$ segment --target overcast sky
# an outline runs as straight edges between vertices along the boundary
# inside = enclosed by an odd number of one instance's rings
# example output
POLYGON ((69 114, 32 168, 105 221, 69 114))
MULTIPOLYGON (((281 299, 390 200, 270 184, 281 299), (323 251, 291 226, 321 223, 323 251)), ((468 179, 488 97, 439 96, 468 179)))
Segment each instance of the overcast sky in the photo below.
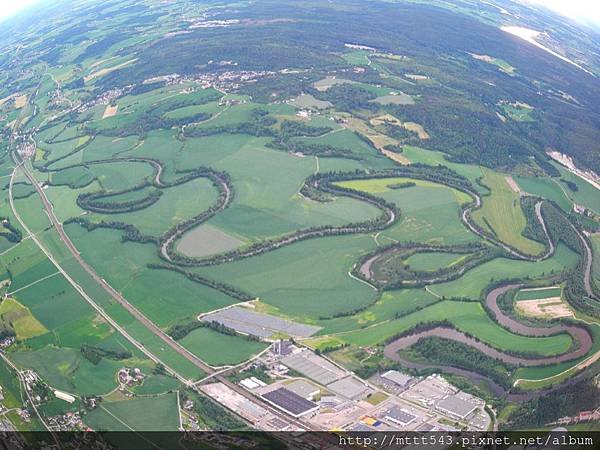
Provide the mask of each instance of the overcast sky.
MULTIPOLYGON (((600 0, 523 0, 544 5, 560 13, 575 19, 600 26, 600 0)), ((0 19, 8 17, 27 6, 41 0, 0 0, 0 19)))

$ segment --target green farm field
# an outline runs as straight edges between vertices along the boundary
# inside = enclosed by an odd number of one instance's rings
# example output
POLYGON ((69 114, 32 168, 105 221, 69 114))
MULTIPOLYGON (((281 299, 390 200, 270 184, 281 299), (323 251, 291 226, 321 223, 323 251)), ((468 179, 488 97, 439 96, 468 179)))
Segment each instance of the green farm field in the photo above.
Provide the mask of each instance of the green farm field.
POLYGON ((158 396, 148 397, 139 397, 134 399, 111 402, 102 402, 99 407, 88 413, 83 419, 96 431, 108 430, 113 431, 176 431, 179 427, 179 415, 177 393, 171 393, 158 396))
MULTIPOLYGON (((230 174, 234 186, 238 186, 237 195, 230 207, 209 221, 210 224, 230 234, 248 239, 259 239, 296 231, 298 229, 321 225, 341 225, 376 217, 380 211, 368 203, 340 196, 334 202, 320 203, 302 198, 299 193, 305 179, 315 172, 315 163, 313 158, 300 158, 290 154, 264 147, 264 140, 252 140, 242 147, 232 148, 232 154, 223 153, 220 161, 213 162, 212 166, 219 170, 224 170, 230 174), (251 174, 246 170, 250 164, 254 169, 251 174)), ((195 164, 203 164, 200 160, 195 164)))
POLYGON ((562 289, 559 287, 552 287, 548 288, 542 288, 533 290, 529 289, 530 290, 524 289, 519 291, 516 296, 516 301, 523 300, 530 300, 550 298, 557 297, 561 296, 562 289))
POLYGON ((521 188, 524 191, 531 194, 538 195, 547 199, 552 200, 558 204, 566 213, 572 209, 572 203, 567 194, 567 188, 561 185, 559 181, 550 178, 526 177, 515 177, 515 180, 521 188))
POLYGON ((2 321, 10 323, 16 333, 16 338, 20 340, 25 340, 46 333, 47 329, 38 321, 35 318, 28 309, 12 298, 5 298, 0 305, 0 317, 2 321))
POLYGON ((392 319, 410 314, 416 311, 440 301, 441 300, 428 292, 424 289, 403 289, 383 292, 380 297, 375 302, 359 313, 352 315, 321 320, 317 322, 317 325, 324 327, 318 334, 332 334, 352 331, 378 324, 392 319))
POLYGON ((432 271, 451 266, 455 264, 465 257, 464 255, 453 253, 448 253, 434 252, 428 253, 418 253, 411 256, 404 261, 410 266, 411 270, 424 271, 432 271))
POLYGON ((18 352, 11 355, 19 366, 32 369, 39 373, 50 386, 63 391, 85 395, 99 395, 108 393, 117 387, 116 373, 123 365, 149 367, 148 360, 140 360, 136 359, 124 361, 115 361, 104 358, 96 365, 84 358, 79 349, 65 348, 50 346, 31 352, 18 352))
POLYGON ((348 273, 359 256, 375 248, 375 243, 371 236, 353 235, 306 240, 250 259, 245 259, 213 267, 195 269, 200 273, 214 279, 226 282, 256 295, 264 302, 278 309, 279 313, 290 317, 307 320, 311 322, 321 317, 326 317, 370 304, 377 295, 371 287, 349 277, 348 273), (302 273, 301 277, 296 275, 302 273))
MULTIPOLYGON (((588 354, 562 364, 532 367, 501 365, 457 345, 453 365, 472 355, 471 370, 498 378, 508 389, 505 394, 472 378, 448 375, 448 381, 500 411, 488 428, 536 427, 556 421, 545 402, 558 394, 564 416, 576 412, 577 396, 568 394, 577 366, 600 351, 597 299, 600 285, 600 196, 594 186, 552 160, 550 149, 566 154, 580 169, 600 173, 597 151, 600 95, 597 39, 585 28, 522 2, 503 2, 502 7, 465 0, 386 0, 325 2, 281 0, 178 2, 73 0, 67 9, 52 1, 0 22, 0 255, 0 333, 16 339, 3 339, 2 356, 20 370, 34 370, 49 387, 71 393, 77 400, 70 404, 52 396, 37 408, 43 416, 80 412, 84 424, 98 431, 154 431, 246 429, 246 422, 219 407, 220 396, 190 388, 208 380, 237 383, 247 376, 265 377, 254 358, 272 343, 214 324, 194 328, 199 316, 247 301, 256 312, 316 326, 318 332, 297 342, 319 350, 364 381, 385 369, 402 368, 383 348, 396 337, 434 326, 451 326, 496 349, 528 358, 564 355, 578 348, 574 332, 514 334, 486 307, 485 296, 492 288, 508 288, 498 303, 560 297, 573 317, 528 317, 520 310, 512 317, 532 327, 574 327, 585 323, 594 340, 588 354), (528 29, 545 30, 562 48, 554 55, 511 36, 505 26, 511 16, 528 29), (517 386, 526 390, 550 388, 538 401, 515 403, 508 385, 522 379, 517 386), (121 368, 140 368, 146 377, 140 385, 121 387, 116 375, 121 368), (537 196, 545 199, 543 224, 529 217, 537 196), (588 261, 579 240, 592 243, 592 283, 587 283, 588 261), (102 396, 100 405, 90 410, 84 396, 102 396), (467 211, 475 202, 480 195, 482 208, 467 211), (554 242, 546 256, 545 234, 554 242), (578 216, 577 204, 590 211, 578 216)), ((4 419, 19 429, 42 428, 42 422, 27 424, 16 414, 25 399, 15 373, 0 361, 4 419)), ((445 341, 431 341, 405 351, 427 365, 445 341)), ((478 421, 447 418, 429 421, 469 430, 478 421)), ((366 400, 372 404, 398 400, 378 389, 366 400)), ((597 362, 584 370, 591 380, 599 372, 597 362)), ((161 436, 144 442, 159 447, 161 436)))
POLYGON ((552 164, 559 170, 562 178, 577 185, 577 191, 573 191, 563 185, 566 193, 573 201, 573 202, 583 206, 593 211, 596 215, 600 215, 600 196, 597 189, 589 183, 578 176, 570 172, 565 168, 558 164, 553 162, 552 164))
MULTIPOLYGON (((335 339, 352 345, 365 346, 370 346, 382 343, 386 339, 410 329, 422 322, 448 320, 458 329, 465 332, 498 349, 519 352, 529 352, 541 355, 553 355, 565 352, 572 344, 571 338, 566 335, 538 338, 527 337, 514 334, 497 325, 489 316, 480 303, 472 302, 464 302, 442 301, 416 312, 395 320, 386 321, 375 324, 367 329, 353 331, 332 335, 335 339)), ((314 338, 318 344, 320 338, 314 338)), ((310 345, 311 340, 305 341, 310 345)))
POLYGON ((127 299, 160 326, 166 327, 180 319, 233 304, 236 300, 220 292, 187 279, 184 275, 166 270, 155 270, 147 268, 146 264, 159 262, 156 252, 156 248, 153 244, 122 243, 118 231, 106 229, 98 229, 90 233, 76 224, 66 226, 66 231, 88 261, 95 265, 97 271, 113 286, 122 292, 127 299), (119 252, 125 245, 129 257, 125 258, 119 252))
POLYGON ((420 163, 435 166, 440 164, 448 167, 465 177, 470 181, 474 189, 481 194, 489 193, 489 190, 477 183, 478 179, 484 176, 485 167, 472 164, 460 164, 449 161, 444 153, 420 147, 405 145, 402 153, 407 159, 413 163, 420 163))
POLYGON ((483 198, 483 204, 482 208, 473 212, 473 217, 481 227, 497 237, 501 240, 528 254, 537 254, 543 251, 543 245, 524 237, 522 233, 526 225, 526 219, 521 209, 518 194, 512 190, 505 179, 505 175, 485 169, 482 182, 491 189, 491 195, 483 198))
POLYGON ((385 245, 395 241, 405 241, 428 242, 443 244, 455 244, 473 241, 479 239, 467 230, 460 220, 460 206, 471 199, 468 195, 455 189, 449 188, 443 185, 427 181, 404 178, 390 178, 386 179, 360 180, 339 183, 341 186, 364 191, 381 197, 397 205, 401 212, 400 219, 398 223, 382 231, 378 237, 378 241, 385 245), (387 186, 403 182, 414 182, 416 186, 400 189, 392 189, 387 186))
POLYGON ((233 365, 243 362, 267 347, 267 344, 255 341, 251 341, 239 336, 233 336, 220 333, 209 328, 198 328, 190 333, 180 341, 182 345, 208 363, 214 366, 233 365))
POLYGON ((211 182, 203 178, 199 178, 177 186, 164 189, 163 194, 157 202, 149 207, 138 211, 116 214, 90 214, 89 220, 93 222, 115 220, 132 224, 143 233, 154 236, 158 236, 173 226, 194 216, 199 212, 207 209, 216 201, 216 191, 211 182))
POLYGON ((178 380, 172 377, 163 375, 152 375, 144 380, 142 385, 133 388, 134 392, 139 395, 156 395, 163 394, 178 388, 180 384, 178 380))
POLYGON ((437 294, 450 298, 454 297, 476 299, 480 298, 485 287, 494 281, 518 278, 525 274, 530 277, 542 277, 561 272, 565 268, 574 268, 579 256, 561 244, 557 248, 554 256, 541 262, 537 263, 500 258, 487 262, 469 271, 463 276, 457 280, 431 286, 430 289, 437 294))

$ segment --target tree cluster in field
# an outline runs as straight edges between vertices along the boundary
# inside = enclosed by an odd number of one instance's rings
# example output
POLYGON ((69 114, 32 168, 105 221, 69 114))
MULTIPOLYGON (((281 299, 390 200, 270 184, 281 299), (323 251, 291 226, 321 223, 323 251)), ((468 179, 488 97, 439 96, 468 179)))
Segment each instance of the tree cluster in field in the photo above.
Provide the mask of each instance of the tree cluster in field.
POLYGON ((353 270, 353 275, 371 283, 383 290, 399 289, 405 287, 421 287, 426 285, 447 282, 458 278, 470 269, 502 255, 497 249, 478 243, 457 244, 445 246, 445 245, 405 242, 379 247, 373 252, 361 257, 353 270), (424 271, 413 270, 403 261, 417 253, 429 253, 427 252, 454 253, 469 255, 458 263, 450 266, 424 271), (365 262, 374 257, 371 272, 378 272, 374 278, 366 277, 360 269, 365 262))
POLYGON ((387 185, 388 188, 393 190, 402 189, 408 188, 416 186, 416 183, 412 181, 407 181, 405 182, 395 183, 387 185))
POLYGON ((381 106, 371 101, 377 97, 372 92, 362 87, 349 83, 335 84, 324 92, 315 91, 313 95, 320 100, 327 101, 334 105, 335 109, 339 111, 352 112, 359 110, 365 110, 373 112, 377 111, 381 106))
POLYGON ((381 125, 384 129, 384 133, 392 138, 405 144, 413 144, 418 145, 420 142, 417 132, 408 129, 403 126, 400 126, 394 123, 389 122, 385 122, 381 125))
POLYGON ((206 322, 203 322, 199 320, 194 320, 181 324, 176 324, 172 326, 167 330, 167 334, 175 340, 178 341, 184 338, 190 333, 195 330, 206 326, 206 322))
POLYGON ((16 335, 15 331, 11 323, 4 318, 0 316, 0 339, 4 339, 10 337, 15 337, 16 335))
POLYGON ((560 181, 564 183, 571 191, 576 192, 580 189, 576 183, 569 180, 563 179, 565 178, 560 178, 560 181))
POLYGON ((154 367, 152 371, 153 376, 154 375, 158 375, 169 376, 169 373, 164 365, 160 363, 157 363, 154 367))
POLYGON ((124 125, 103 129, 89 129, 85 132, 92 134, 95 133, 111 137, 125 137, 135 135, 143 137, 152 130, 167 129, 178 127, 192 123, 209 119, 211 114, 201 112, 193 115, 177 119, 169 118, 157 115, 154 111, 147 111, 142 114, 135 120, 124 125))
POLYGON ((312 143, 305 141, 291 140, 295 137, 316 137, 321 136, 333 130, 328 127, 311 126, 299 121, 284 120, 281 124, 278 130, 274 131, 274 140, 266 145, 267 147, 285 151, 295 153, 325 157, 336 157, 357 160, 362 159, 350 150, 345 148, 336 147, 330 144, 312 143))
POLYGON ((202 276, 196 273, 190 272, 176 266, 163 264, 149 264, 147 268, 159 270, 168 270, 179 273, 185 276, 189 279, 193 281, 219 291, 231 297, 241 301, 250 301, 256 299, 256 297, 241 290, 225 283, 216 281, 202 276))
POLYGON ((251 111, 249 115, 249 119, 243 122, 229 125, 206 127, 186 127, 183 137, 202 137, 225 133, 236 134, 246 134, 258 137, 273 137, 276 133, 272 127, 277 123, 277 120, 270 116, 267 110, 256 108, 251 111))
POLYGON ((350 346, 350 344, 348 343, 337 343, 339 344, 325 346, 315 349, 315 354, 319 355, 331 353, 331 352, 339 350, 350 346))
POLYGON ((179 391, 181 405, 184 404, 188 399, 193 401, 193 411, 201 424, 203 429, 208 429, 216 431, 227 431, 248 430, 247 425, 219 404, 204 395, 189 389, 179 391))
POLYGON ((396 153, 400 154, 403 153, 404 149, 404 147, 403 145, 395 144, 388 144, 383 147, 386 150, 396 153))
POLYGON ((432 320, 425 322, 420 322, 413 327, 403 331, 390 336, 383 341, 385 345, 392 343, 397 340, 403 337, 427 331, 438 328, 445 328, 454 329, 454 325, 447 318, 442 320, 432 320))
POLYGON ((116 351, 118 350, 107 349, 101 348, 97 346, 87 344, 83 344, 80 349, 81 352, 84 357, 95 365, 96 365, 104 358, 118 361, 128 359, 132 357, 132 353, 128 350, 124 350, 116 351))
POLYGON ((131 212, 147 208, 158 201, 164 192, 158 189, 154 189, 146 196, 138 199, 134 199, 123 202, 112 202, 107 200, 112 197, 125 193, 138 191, 145 188, 147 184, 145 184, 123 191, 116 193, 97 192, 91 193, 83 193, 78 196, 76 200, 77 205, 81 208, 89 211, 104 214, 114 214, 131 212))
POLYGON ((0 236, 4 237, 10 242, 15 243, 20 242, 22 238, 22 234, 21 230, 15 227, 10 221, 8 217, 0 217, 0 221, 1 225, 4 229, 0 232, 0 236))
POLYGON ((513 409, 504 426, 511 429, 518 429, 530 426, 541 427, 562 417, 578 415, 582 411, 596 409, 600 403, 600 391, 597 386, 597 381, 593 378, 588 376, 570 383, 544 395, 520 404, 519 408, 513 409))
POLYGON ((266 144, 267 147, 294 153, 299 153, 305 155, 310 155, 322 157, 343 158, 357 160, 362 159, 357 155, 353 154, 351 150, 337 147, 327 144, 310 143, 301 141, 294 141, 277 139, 272 142, 266 144))
POLYGON ((541 156, 535 155, 534 159, 536 164, 543 170, 545 174, 553 178, 557 178, 561 176, 560 172, 554 165, 550 163, 550 158, 545 155, 541 156))
POLYGON ((254 365, 249 368, 243 369, 238 372, 234 372, 226 376, 231 382, 237 383, 242 380, 249 377, 254 377, 262 381, 267 384, 274 382, 270 377, 265 371, 267 367, 260 365, 262 366, 257 367, 254 365))
POLYGON ((108 221, 92 222, 82 217, 73 217, 64 222, 65 225, 72 224, 78 224, 88 231, 92 231, 103 228, 122 231, 121 242, 153 243, 158 244, 157 238, 150 236, 144 235, 133 225, 118 221, 108 221))
POLYGON ((494 239, 498 239, 498 235, 493 226, 488 220, 485 216, 482 216, 482 220, 487 227, 487 231, 492 235, 494 239))
POLYGON ((526 219, 526 225, 522 233, 523 236, 529 239, 543 244, 548 250, 548 243, 546 235, 540 222, 537 217, 535 206, 541 199, 531 196, 522 196, 520 199, 521 208, 526 219))
POLYGON ((124 137, 133 135, 144 136, 150 131, 161 129, 168 129, 182 126, 209 119, 212 116, 208 113, 200 112, 193 115, 179 118, 170 118, 165 115, 170 111, 189 106, 202 105, 219 99, 222 95, 218 93, 204 96, 200 99, 183 97, 179 100, 171 101, 144 111, 132 121, 110 128, 88 128, 85 133, 90 135, 99 134, 114 137, 124 137))
POLYGON ((215 321, 202 321, 197 319, 185 323, 173 325, 167 330, 167 334, 177 341, 181 340, 193 331, 199 328, 208 328, 222 334, 232 336, 238 336, 249 341, 260 341, 260 339, 253 335, 240 334, 234 329, 215 321))
POLYGON ((335 200, 335 197, 332 195, 324 192, 318 189, 311 185, 304 184, 300 191, 301 195, 311 200, 322 203, 326 203, 335 200))
POLYGON ((541 208, 541 212, 545 222, 550 237, 556 246, 561 241, 573 251, 581 255, 583 254, 583 246, 576 230, 566 216, 565 216, 557 205, 550 201, 544 201, 541 208))
POLYGON ((420 339, 410 347, 409 354, 413 354, 419 358, 425 360, 429 364, 455 367, 479 373, 488 377, 508 390, 512 386, 511 378, 511 374, 516 368, 516 367, 489 356, 480 351, 460 342, 435 336, 431 336, 420 339))
POLYGON ((284 140, 294 137, 318 137, 332 131, 332 128, 328 127, 308 125, 302 121, 294 120, 285 120, 280 124, 279 131, 279 137, 284 140))
POLYGON ((35 399, 36 398, 39 397, 41 403, 48 401, 50 397, 51 391, 50 387, 42 380, 38 379, 31 387, 31 393, 35 399))

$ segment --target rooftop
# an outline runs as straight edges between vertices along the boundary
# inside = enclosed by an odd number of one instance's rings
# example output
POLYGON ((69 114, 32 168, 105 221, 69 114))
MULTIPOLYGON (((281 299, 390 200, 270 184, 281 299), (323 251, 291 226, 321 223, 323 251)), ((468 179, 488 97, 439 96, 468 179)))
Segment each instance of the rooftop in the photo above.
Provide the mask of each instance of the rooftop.
POLYGON ((444 412, 446 412, 460 418, 465 418, 470 414, 476 409, 478 405, 474 402, 457 395, 451 395, 442 400, 437 404, 436 408, 444 412))
POLYGON ((328 389, 338 394, 351 399, 355 399, 363 395, 370 390, 367 386, 354 377, 350 376, 336 381, 326 386, 328 389))
POLYGON ((410 376, 402 373, 395 370, 391 370, 382 374, 381 377, 392 382, 398 386, 403 387, 407 385, 413 378, 410 376))
POLYGON ((309 382, 302 380, 295 380, 290 383, 285 385, 285 388, 304 398, 309 399, 318 394, 320 391, 319 387, 309 382))
POLYGON ((389 409, 383 413, 383 417, 384 417, 393 422, 397 423, 401 425, 407 425, 412 422, 418 417, 405 411, 398 406, 394 406, 389 409))
POLYGON ((314 410, 318 408, 318 405, 308 400, 285 388, 280 388, 262 395, 263 398, 277 407, 287 412, 295 417, 298 417, 314 410))

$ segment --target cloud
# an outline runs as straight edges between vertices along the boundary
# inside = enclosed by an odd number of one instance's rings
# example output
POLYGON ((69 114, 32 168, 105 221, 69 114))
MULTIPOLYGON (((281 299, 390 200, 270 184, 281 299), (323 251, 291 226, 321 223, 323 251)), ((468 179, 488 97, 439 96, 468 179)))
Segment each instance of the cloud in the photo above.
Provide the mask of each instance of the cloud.
POLYGON ((21 0, 17 1, 13 0, 0 0, 0 20, 10 17, 26 7, 38 2, 39 0, 21 0))
POLYGON ((600 26, 600 2, 597 0, 524 0, 530 3, 533 3, 544 6, 559 13, 560 14, 581 22, 598 26, 600 26))

